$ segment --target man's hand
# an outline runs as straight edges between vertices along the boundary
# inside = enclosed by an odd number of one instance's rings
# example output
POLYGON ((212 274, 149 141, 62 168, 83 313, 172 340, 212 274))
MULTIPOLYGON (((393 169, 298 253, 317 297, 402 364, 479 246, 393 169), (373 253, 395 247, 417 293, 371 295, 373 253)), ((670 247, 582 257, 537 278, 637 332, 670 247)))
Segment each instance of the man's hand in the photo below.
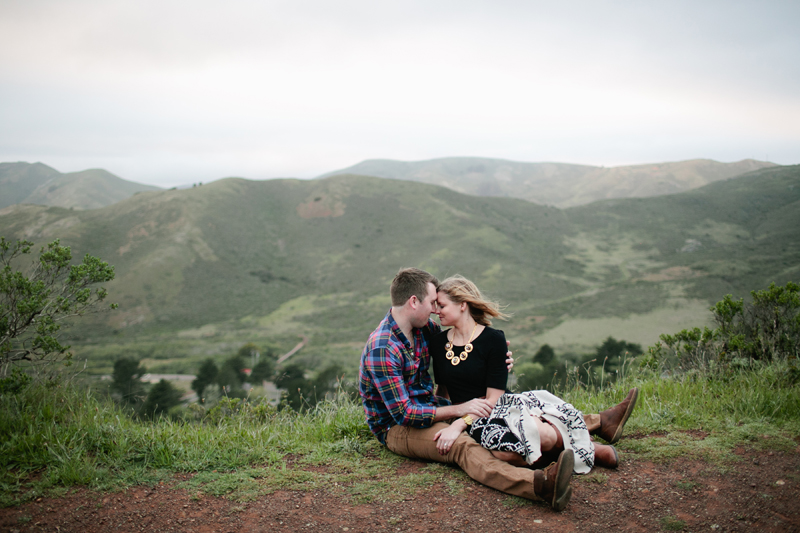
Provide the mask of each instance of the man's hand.
POLYGON ((460 409, 459 416, 463 416, 470 413, 475 418, 480 418, 489 416, 493 408, 493 404, 488 400, 481 398, 476 398, 458 405, 460 409))
POLYGON ((466 427, 466 424, 461 418, 453 422, 449 427, 441 430, 436 433, 433 440, 437 442, 436 446, 440 455, 446 455, 450 450, 455 441, 466 427))
MULTIPOLYGON (((507 365, 507 368, 509 372, 511 371, 514 365, 514 360, 512 356, 512 353, 509 348, 509 350, 506 355, 507 357, 506 361, 507 365)), ((510 341, 506 341, 508 347, 510 348, 510 341)))

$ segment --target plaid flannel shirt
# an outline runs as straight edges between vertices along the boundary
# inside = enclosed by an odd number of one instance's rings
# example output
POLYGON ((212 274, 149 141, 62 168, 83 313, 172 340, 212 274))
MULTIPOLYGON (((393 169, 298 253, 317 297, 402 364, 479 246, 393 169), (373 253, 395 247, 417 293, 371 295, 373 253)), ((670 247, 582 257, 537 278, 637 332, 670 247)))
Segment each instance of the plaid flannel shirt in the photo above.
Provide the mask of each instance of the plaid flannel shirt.
MULTIPOLYGON (((428 371, 430 360, 427 342, 421 329, 414 328, 415 353, 411 353, 410 343, 395 321, 390 310, 375 331, 371 334, 361 355, 359 378, 359 388, 369 427, 381 443, 385 444, 386 432, 395 425, 423 428, 431 427, 438 406, 449 402, 434 395, 433 383, 428 371)), ((430 319, 427 326, 433 335, 440 331, 440 326, 430 319)))

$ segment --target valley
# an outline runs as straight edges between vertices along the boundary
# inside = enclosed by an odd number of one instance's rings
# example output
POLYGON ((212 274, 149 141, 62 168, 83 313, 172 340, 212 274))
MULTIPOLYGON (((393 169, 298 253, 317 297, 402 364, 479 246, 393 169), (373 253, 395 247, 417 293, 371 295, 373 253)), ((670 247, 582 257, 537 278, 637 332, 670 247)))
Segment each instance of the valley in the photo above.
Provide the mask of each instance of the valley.
POLYGON ((116 267, 116 279, 106 287, 120 309, 80 321, 70 331, 70 345, 91 376, 108 374, 116 357, 140 358, 151 372, 192 374, 206 357, 224 358, 249 341, 283 355, 304 338, 309 342, 291 358, 312 372, 334 362, 353 375, 364 340, 389 308, 388 285, 398 268, 418 265, 442 278, 459 273, 475 281, 489 296, 507 304, 513 319, 497 326, 504 329, 520 362, 530 358, 542 344, 548 343, 560 353, 586 354, 609 336, 649 346, 662 334, 710 323, 709 306, 727 294, 745 296, 752 290, 797 279, 800 267, 800 166, 766 168, 682 193, 648 198, 611 199, 563 209, 512 198, 472 196, 434 185, 356 175, 340 175, 318 180, 280 180, 258 181, 230 178, 190 189, 145 191, 103 208, 82 210, 19 204, 0 210, 0 233, 8 239, 30 239, 40 246, 56 238, 73 248, 73 257, 95 254, 116 267))

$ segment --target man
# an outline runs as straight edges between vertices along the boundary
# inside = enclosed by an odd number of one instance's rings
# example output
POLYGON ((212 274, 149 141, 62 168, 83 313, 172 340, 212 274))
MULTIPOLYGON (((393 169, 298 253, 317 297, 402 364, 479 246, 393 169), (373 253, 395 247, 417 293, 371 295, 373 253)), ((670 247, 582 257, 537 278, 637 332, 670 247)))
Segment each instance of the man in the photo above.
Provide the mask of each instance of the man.
MULTIPOLYGON (((379 441, 397 454, 412 458, 457 464, 474 480, 501 491, 531 500, 544 500, 557 511, 564 510, 571 496, 570 478, 575 464, 572 450, 562 450, 556 462, 541 471, 513 466, 495 457, 465 433, 459 436, 446 454, 439 454, 433 436, 448 425, 446 421, 461 417, 465 419, 488 416, 492 407, 485 399, 475 399, 456 406, 434 395, 432 381, 428 373, 430 362, 427 338, 439 332, 439 326, 429 318, 435 311, 438 280, 427 272, 412 267, 398 272, 391 285, 392 307, 378 327, 370 336, 361 357, 359 387, 369 427, 379 441)), ((630 395, 623 404, 598 415, 586 416, 587 426, 602 437, 618 438, 635 402, 630 395)))

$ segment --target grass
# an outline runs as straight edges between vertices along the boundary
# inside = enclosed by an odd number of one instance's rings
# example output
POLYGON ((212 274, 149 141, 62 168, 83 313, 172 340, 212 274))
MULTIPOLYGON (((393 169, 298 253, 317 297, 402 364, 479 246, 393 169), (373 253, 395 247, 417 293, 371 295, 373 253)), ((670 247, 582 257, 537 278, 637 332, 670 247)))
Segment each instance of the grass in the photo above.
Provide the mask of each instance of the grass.
POLYGON ((695 489, 700 486, 699 483, 689 480, 680 480, 675 483, 676 487, 682 490, 691 491, 695 489))
POLYGON ((626 432, 647 435, 642 438, 624 439, 616 445, 621 452, 634 454, 641 459, 662 463, 681 457, 702 460, 722 469, 728 468, 738 457, 727 452, 741 446, 756 451, 793 451, 796 447, 795 439, 800 433, 800 386, 786 381, 786 376, 793 375, 791 362, 779 362, 760 365, 748 371, 737 370, 717 375, 700 372, 668 375, 634 368, 635 360, 623 365, 622 378, 605 389, 598 391, 579 386, 573 381, 557 393, 585 413, 595 413, 619 402, 633 386, 640 388, 639 398, 634 415, 626 426, 626 432))
POLYGON ((686 527, 686 523, 684 521, 668 515, 661 518, 660 521, 662 528, 667 531, 681 531, 686 527))
POLYGON ((606 483, 608 480, 608 474, 598 470, 593 470, 592 472, 578 479, 582 480, 581 481, 599 484, 601 485, 606 483))
MULTIPOLYGON (((400 470, 405 461, 379 445, 366 428, 362 406, 344 395, 320 403, 303 415, 261 404, 224 399, 219 409, 210 409, 196 419, 141 421, 131 419, 122 409, 100 400, 85 389, 65 383, 55 386, 31 385, 17 393, 0 394, 0 506, 15 505, 43 495, 58 495, 70 487, 83 486, 96 491, 117 491, 133 485, 149 485, 172 479, 175 474, 189 475, 177 485, 196 496, 206 494, 246 502, 278 490, 323 490, 340 492, 357 502, 392 501, 438 484, 453 494, 460 494, 470 481, 460 470, 434 463, 414 471, 400 470)), ((619 442, 622 453, 659 463, 677 457, 698 458, 719 469, 730 468, 737 456, 728 452, 740 446, 757 451, 794 449, 800 430, 800 385, 782 379, 789 363, 776 363, 715 376, 700 373, 666 376, 638 369, 631 363, 624 366, 621 379, 602 390, 588 390, 573 383, 558 393, 584 412, 597 412, 620 401, 632 386, 640 387, 640 401, 625 431, 636 436, 619 442)), ((580 479, 601 484, 608 481, 601 471, 580 479)), ((522 503, 512 498, 503 503, 512 507, 522 503)), ((694 486, 677 486, 690 491, 694 486)))
MULTIPOLYGON (((154 483, 178 472, 209 472, 228 473, 255 465, 271 472, 279 472, 286 454, 318 457, 322 450, 350 457, 354 463, 361 453, 378 452, 378 446, 368 436, 360 406, 343 398, 325 404, 305 415, 248 404, 217 420, 208 419, 205 423, 175 421, 165 418, 152 422, 135 421, 113 405, 100 402, 89 393, 67 386, 54 388, 32 387, 17 395, 3 395, 0 428, 3 472, 0 476, 3 504, 14 504, 21 498, 28 499, 55 487, 80 485, 99 490, 110 490, 141 483, 154 483)), ((209 479, 217 484, 235 482, 228 478, 221 480, 209 479)))

